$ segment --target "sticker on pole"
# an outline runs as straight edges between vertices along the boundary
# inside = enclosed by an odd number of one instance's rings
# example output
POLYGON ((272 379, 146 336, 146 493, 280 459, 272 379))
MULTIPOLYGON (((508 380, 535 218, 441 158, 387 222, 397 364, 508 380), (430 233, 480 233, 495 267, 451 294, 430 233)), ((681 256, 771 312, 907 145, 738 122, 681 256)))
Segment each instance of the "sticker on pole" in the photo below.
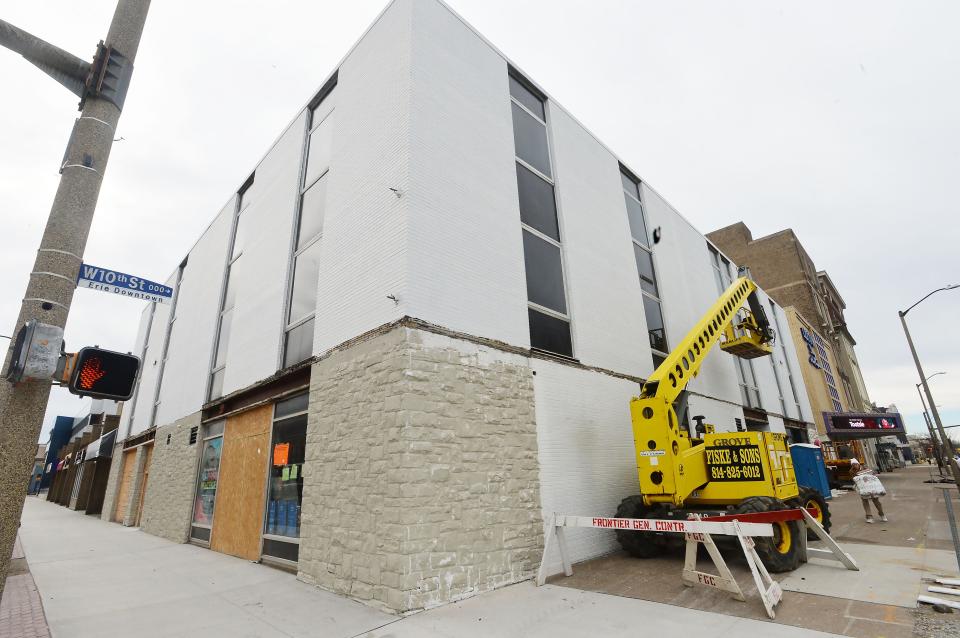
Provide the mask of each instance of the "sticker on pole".
POLYGON ((84 263, 81 266, 77 281, 77 287, 101 291, 137 299, 141 299, 156 303, 167 304, 171 302, 173 294, 173 288, 146 279, 84 263))

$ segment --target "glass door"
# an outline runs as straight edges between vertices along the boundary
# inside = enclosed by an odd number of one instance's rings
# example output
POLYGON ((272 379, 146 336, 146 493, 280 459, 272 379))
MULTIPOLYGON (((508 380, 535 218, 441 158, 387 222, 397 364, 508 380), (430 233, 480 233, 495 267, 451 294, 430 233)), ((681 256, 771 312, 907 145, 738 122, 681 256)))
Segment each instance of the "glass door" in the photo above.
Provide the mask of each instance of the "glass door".
POLYGON ((209 544, 212 526, 216 494, 219 476, 220 463, 223 440, 224 420, 207 425, 200 459, 194 508, 190 534, 190 539, 205 544, 209 544))
POLYGON ((275 404, 272 442, 268 475, 267 500, 263 532, 262 557, 295 565, 298 559, 303 485, 303 464, 305 459, 308 395, 303 394, 275 404))

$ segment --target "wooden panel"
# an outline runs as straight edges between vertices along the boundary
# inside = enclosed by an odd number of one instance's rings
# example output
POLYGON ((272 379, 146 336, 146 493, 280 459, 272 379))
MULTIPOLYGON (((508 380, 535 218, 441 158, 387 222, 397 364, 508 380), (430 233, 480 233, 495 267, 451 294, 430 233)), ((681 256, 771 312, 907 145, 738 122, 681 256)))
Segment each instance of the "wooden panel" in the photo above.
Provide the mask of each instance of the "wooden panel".
POLYGON ((260 545, 266 484, 266 470, 271 427, 272 405, 266 405, 227 419, 225 428, 210 547, 215 550, 250 560, 259 560, 260 545))
POLYGON ((132 485, 134 472, 136 449, 123 452, 120 485, 112 521, 122 523, 125 514, 132 485))
POLYGON ((141 482, 137 509, 134 522, 134 526, 140 527, 141 518, 147 486, 154 447, 153 443, 144 448, 145 455, 143 469, 143 479, 141 482))

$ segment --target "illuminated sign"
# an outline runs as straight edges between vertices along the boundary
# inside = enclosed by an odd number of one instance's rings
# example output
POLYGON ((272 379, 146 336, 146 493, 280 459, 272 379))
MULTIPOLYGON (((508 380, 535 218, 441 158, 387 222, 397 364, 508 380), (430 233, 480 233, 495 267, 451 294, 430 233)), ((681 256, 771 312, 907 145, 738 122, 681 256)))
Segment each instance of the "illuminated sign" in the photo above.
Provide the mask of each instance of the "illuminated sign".
POLYGON ((828 435, 835 435, 839 438, 868 438, 903 434, 905 432, 901 415, 897 413, 824 413, 828 435))

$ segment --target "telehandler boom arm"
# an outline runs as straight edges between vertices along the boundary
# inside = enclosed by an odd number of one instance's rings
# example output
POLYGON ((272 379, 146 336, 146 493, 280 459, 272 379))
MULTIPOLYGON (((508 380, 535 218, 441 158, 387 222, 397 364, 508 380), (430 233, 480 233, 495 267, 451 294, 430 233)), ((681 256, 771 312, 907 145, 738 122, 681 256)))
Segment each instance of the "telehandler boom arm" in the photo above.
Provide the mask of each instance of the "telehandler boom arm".
POLYGON ((631 412, 641 489, 645 503, 671 502, 679 506, 693 491, 708 482, 702 446, 695 446, 690 435, 679 423, 674 404, 688 384, 698 373, 704 359, 713 347, 719 343, 721 348, 743 358, 752 358, 770 354, 775 336, 756 293, 758 286, 748 277, 742 276, 735 280, 648 379, 644 384, 640 396, 631 402, 631 412), (745 302, 749 305, 750 311, 740 313, 745 302))

